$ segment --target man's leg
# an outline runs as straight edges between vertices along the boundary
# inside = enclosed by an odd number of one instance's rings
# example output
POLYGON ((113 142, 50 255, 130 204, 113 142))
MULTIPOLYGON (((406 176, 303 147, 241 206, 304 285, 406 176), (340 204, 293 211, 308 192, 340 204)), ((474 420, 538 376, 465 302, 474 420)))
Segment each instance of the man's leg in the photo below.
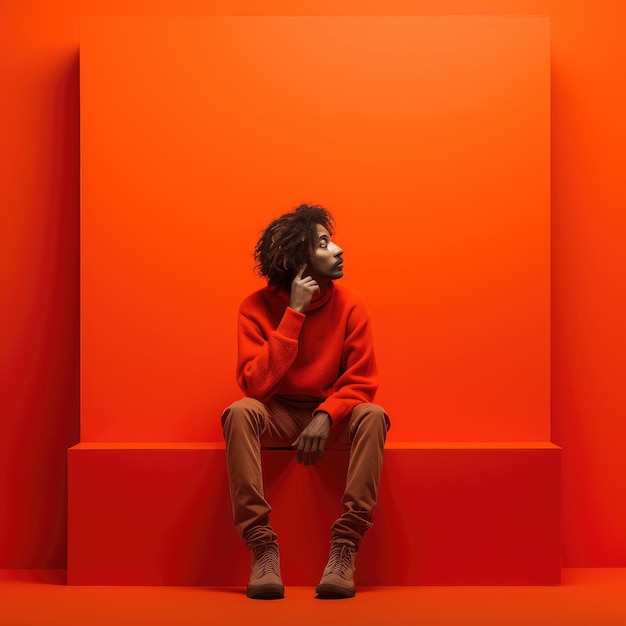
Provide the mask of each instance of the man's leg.
POLYGON ((226 455, 234 522, 240 535, 252 553, 252 569, 247 591, 249 597, 262 598, 280 598, 285 594, 280 574, 277 538, 270 524, 269 515, 272 509, 264 497, 260 445, 287 446, 294 441, 299 431, 297 425, 286 411, 279 404, 270 402, 269 406, 251 398, 244 398, 230 405, 222 414, 222 426, 226 444, 226 455))
POLYGON ((363 403, 355 408, 346 424, 338 426, 335 434, 332 429, 326 448, 331 449, 335 447, 345 447, 346 437, 350 443, 350 459, 347 473, 346 486, 342 500, 345 510, 341 517, 333 524, 330 557, 319 585, 315 588, 319 596, 326 597, 351 597, 355 594, 354 577, 354 561, 364 535, 373 525, 372 516, 377 504, 380 479, 382 469, 384 445, 389 425, 389 419, 383 408, 375 404, 363 403))

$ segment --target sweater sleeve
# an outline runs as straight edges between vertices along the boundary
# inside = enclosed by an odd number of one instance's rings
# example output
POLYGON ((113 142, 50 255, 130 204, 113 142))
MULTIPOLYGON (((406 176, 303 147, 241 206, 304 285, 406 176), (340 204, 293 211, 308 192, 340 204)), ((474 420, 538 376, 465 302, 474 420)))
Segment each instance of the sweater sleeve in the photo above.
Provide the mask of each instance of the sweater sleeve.
POLYGON ((280 386, 282 380, 296 358, 298 351, 298 338, 304 321, 305 315, 288 306, 276 329, 267 336, 259 322, 255 320, 253 315, 240 309, 238 323, 238 355, 237 378, 239 385, 246 395, 263 401, 272 396, 280 386))
POLYGON ((351 413, 358 404, 373 401, 378 387, 378 375, 374 352, 372 331, 368 313, 364 304, 360 303, 351 313, 346 333, 342 359, 342 366, 339 377, 333 386, 331 393, 317 408, 316 412, 326 411, 330 416, 333 424, 340 422, 351 413))

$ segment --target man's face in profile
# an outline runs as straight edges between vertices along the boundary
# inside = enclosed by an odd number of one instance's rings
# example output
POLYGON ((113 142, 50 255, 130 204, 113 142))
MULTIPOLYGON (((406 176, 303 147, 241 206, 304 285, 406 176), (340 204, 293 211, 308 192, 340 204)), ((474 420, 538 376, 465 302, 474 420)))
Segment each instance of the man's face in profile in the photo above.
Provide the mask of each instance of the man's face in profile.
POLYGON ((333 242, 327 229, 318 223, 317 228, 317 246, 312 256, 308 269, 308 273, 315 279, 324 281, 337 279, 343 277, 343 251, 337 244, 333 242))

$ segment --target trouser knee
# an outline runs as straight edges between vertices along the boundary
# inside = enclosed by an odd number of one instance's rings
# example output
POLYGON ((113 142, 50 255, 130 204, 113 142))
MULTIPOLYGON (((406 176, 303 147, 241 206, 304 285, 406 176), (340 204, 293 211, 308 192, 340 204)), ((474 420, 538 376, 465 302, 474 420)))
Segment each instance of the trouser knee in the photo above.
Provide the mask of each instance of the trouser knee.
POLYGON ((384 408, 379 405, 371 403, 364 403, 356 407, 357 414, 357 418, 353 427, 353 436, 357 432, 366 432, 369 434, 374 434, 380 436, 384 439, 390 427, 390 420, 384 408))
POLYGON ((221 418, 222 429, 225 437, 232 433, 239 432, 254 432, 258 438, 263 429, 262 413, 258 410, 261 406, 259 402, 251 398, 244 398, 234 402, 223 411, 221 418))

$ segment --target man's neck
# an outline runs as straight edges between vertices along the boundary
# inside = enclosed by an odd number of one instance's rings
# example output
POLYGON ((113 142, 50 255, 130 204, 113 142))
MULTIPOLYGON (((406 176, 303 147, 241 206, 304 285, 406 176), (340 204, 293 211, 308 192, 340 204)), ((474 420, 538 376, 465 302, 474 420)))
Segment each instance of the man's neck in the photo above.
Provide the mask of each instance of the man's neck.
POLYGON ((323 279, 317 281, 320 288, 321 293, 325 292, 328 287, 331 283, 332 281, 329 279, 323 279))

